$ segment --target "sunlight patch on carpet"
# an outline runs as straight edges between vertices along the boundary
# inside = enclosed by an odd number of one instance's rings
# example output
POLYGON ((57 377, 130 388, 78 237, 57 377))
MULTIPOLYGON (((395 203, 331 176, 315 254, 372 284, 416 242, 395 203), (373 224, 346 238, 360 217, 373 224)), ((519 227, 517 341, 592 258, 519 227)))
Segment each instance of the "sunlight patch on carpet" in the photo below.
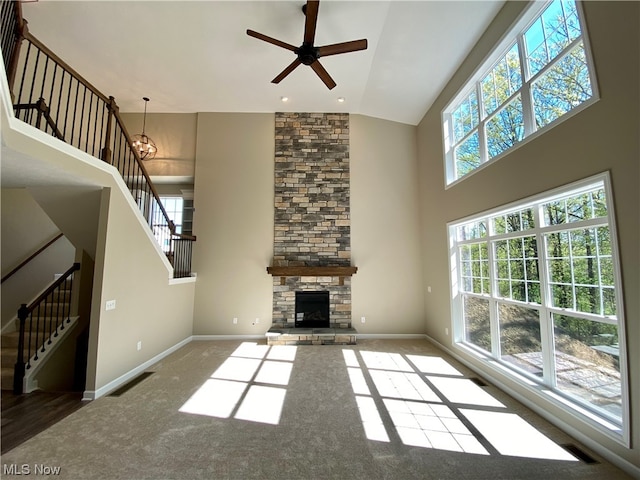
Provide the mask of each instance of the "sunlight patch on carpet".
POLYGON ((254 342, 243 342, 215 371, 179 410, 180 412, 220 418, 231 418, 274 425, 279 424, 286 394, 286 387, 289 383, 297 350, 295 346, 275 346, 259 345, 254 342))
POLYGON ((234 418, 244 420, 275 425, 279 423, 286 393, 286 389, 256 385, 252 385, 247 393, 234 418))
POLYGON ((502 455, 532 458, 572 461, 579 461, 575 457, 547 437, 516 414, 504 412, 497 412, 467 409, 460 409, 462 413, 502 455))
POLYGON ((220 418, 228 418, 233 411, 237 403, 240 399, 246 387, 245 383, 224 380, 210 379, 205 382, 187 402, 179 409, 179 412, 203 415, 220 418))

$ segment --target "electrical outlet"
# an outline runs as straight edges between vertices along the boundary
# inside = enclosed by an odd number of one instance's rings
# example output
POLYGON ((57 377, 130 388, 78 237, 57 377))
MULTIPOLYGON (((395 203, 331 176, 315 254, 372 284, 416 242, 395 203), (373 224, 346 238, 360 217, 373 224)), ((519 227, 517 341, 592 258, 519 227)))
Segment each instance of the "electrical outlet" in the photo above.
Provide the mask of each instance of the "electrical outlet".
POLYGON ((232 321, 233 324, 237 324, 238 322, 238 318, 236 317, 234 317, 232 321))
POLYGON ((431 290, 431 286, 428 286, 427 288, 427 292, 430 293, 431 293, 432 289, 431 290))
POLYGON ((137 344, 137 349, 139 352, 142 348, 142 341, 138 341, 137 344))
POLYGON ((447 326, 445 329, 445 333, 448 337, 449 334, 449 330, 447 326))
POLYGON ((114 299, 112 300, 110 300, 106 301, 105 309, 108 311, 110 310, 114 310, 116 307, 116 300, 114 299))
POLYGON ((366 319, 363 315, 361 318, 361 323, 363 323, 363 325, 366 321, 366 319))

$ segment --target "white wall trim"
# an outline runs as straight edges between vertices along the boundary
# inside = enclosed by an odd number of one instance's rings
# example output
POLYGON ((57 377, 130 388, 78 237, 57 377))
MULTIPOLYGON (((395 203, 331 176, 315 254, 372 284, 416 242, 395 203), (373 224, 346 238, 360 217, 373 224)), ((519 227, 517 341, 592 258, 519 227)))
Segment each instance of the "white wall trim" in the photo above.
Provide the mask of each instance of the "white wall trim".
POLYGON ((267 335, 263 334, 261 335, 196 335, 192 336, 193 341, 200 341, 223 340, 250 340, 265 339, 267 335))
POLYGON ((169 278, 169 285, 175 285, 191 283, 196 283, 197 278, 197 274, 193 273, 188 277, 173 278, 169 278))
POLYGON ((190 336, 179 342, 173 346, 155 356, 138 366, 96 390, 85 390, 83 394, 83 401, 88 400, 95 400, 116 389, 124 384, 167 356, 191 342, 193 337, 190 336))
POLYGON ((369 334, 357 333, 356 335, 357 339, 429 339, 425 334, 369 334))
POLYGON ((620 468, 629 474, 634 478, 640 478, 640 469, 622 457, 618 455, 564 421, 553 415, 527 397, 514 390, 495 376, 489 376, 488 372, 479 369, 472 363, 452 349, 437 341, 428 335, 423 335, 426 339, 450 355, 470 369, 478 374, 488 378, 490 382, 502 391, 506 393, 533 411, 537 414, 603 457, 608 461, 620 468))

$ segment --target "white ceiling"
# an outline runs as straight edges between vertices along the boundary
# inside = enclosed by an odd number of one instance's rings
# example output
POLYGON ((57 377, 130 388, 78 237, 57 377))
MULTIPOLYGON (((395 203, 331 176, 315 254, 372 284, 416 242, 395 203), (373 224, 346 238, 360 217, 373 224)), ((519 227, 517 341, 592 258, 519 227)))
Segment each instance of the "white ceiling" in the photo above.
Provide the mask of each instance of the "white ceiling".
POLYGON ((416 125, 420 120, 503 4, 504 0, 436 1, 320 1, 315 46, 367 38, 368 50, 323 58, 321 62, 338 84, 330 92, 309 67, 302 65, 277 86, 270 81, 295 59, 292 52, 247 36, 248 28, 297 46, 301 45, 304 29, 303 0, 289 1, 87 1, 40 0, 23 4, 23 13, 32 34, 42 41, 105 94, 114 96, 122 112, 140 112, 144 108, 143 95, 152 98, 147 110, 151 113, 306 111, 311 112, 351 112, 416 125), (288 104, 281 101, 282 95, 290 98, 288 104), (337 97, 345 97, 345 103, 337 103, 337 97))

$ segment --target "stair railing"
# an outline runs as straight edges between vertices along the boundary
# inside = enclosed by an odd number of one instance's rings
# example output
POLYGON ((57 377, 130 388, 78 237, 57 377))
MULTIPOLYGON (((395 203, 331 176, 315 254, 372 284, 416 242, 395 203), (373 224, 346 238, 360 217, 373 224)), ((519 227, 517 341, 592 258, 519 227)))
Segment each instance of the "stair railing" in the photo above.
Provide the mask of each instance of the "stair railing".
POLYGON ((2 276, 0 283, 3 283, 29 263, 34 259, 41 253, 58 240, 64 236, 61 232, 54 237, 43 245, 21 262, 9 272, 6 275, 2 276))
POLYGON ((13 390, 16 395, 23 393, 23 381, 25 374, 46 350, 56 337, 65 329, 65 324, 71 323, 71 313, 73 282, 73 275, 80 267, 80 262, 75 264, 57 279, 37 298, 30 305, 22 304, 18 310, 19 332, 17 361, 14 367, 14 379, 13 390))
POLYGON ((175 225, 170 219, 122 120, 114 96, 107 97, 29 32, 26 20, 23 20, 19 2, 2 2, 0 13, 2 23, 0 43, 10 88, 14 102, 14 113, 17 118, 77 148, 114 166, 122 176, 134 199, 165 254, 174 267, 174 277, 191 276, 191 263, 192 243, 196 240, 195 236, 177 233, 175 225))

